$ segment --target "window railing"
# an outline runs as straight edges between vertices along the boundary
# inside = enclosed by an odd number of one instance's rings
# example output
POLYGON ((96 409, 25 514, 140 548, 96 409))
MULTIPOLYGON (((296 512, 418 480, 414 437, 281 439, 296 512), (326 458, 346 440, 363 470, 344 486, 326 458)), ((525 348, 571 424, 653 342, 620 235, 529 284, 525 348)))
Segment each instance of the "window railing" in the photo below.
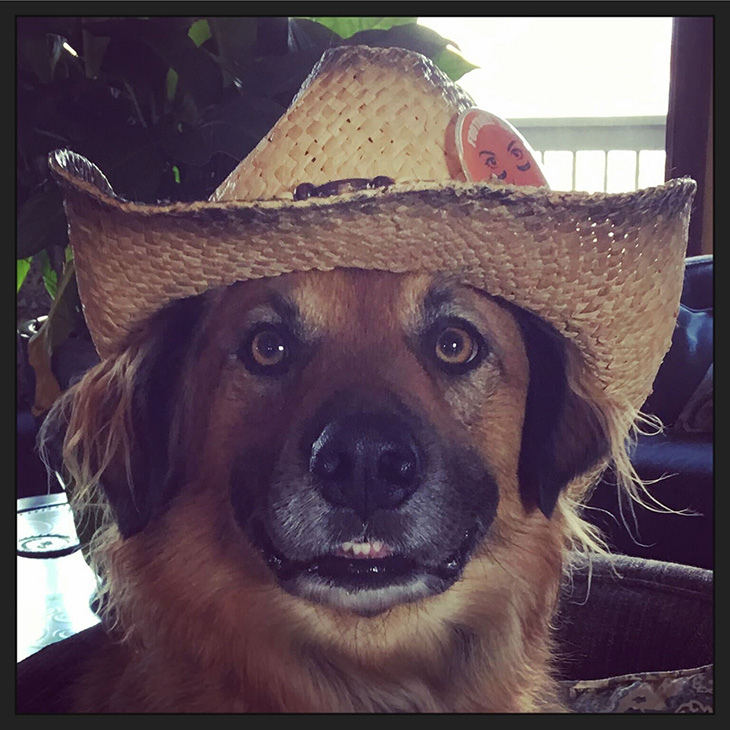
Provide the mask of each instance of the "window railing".
POLYGON ((536 152, 551 187, 556 190, 573 190, 621 192, 662 184, 665 176, 665 144, 666 116, 645 117, 509 119, 536 152))

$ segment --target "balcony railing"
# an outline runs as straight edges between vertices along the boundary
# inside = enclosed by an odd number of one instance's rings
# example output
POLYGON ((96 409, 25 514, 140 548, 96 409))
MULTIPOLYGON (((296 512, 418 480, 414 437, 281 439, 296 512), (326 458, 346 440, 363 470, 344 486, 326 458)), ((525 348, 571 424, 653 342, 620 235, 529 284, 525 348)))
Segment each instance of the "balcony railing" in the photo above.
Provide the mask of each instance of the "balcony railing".
POLYGON ((661 184, 664 180, 666 118, 662 116, 645 117, 514 119, 509 120, 527 140, 536 153, 551 187, 557 190, 574 190, 620 192, 661 184))

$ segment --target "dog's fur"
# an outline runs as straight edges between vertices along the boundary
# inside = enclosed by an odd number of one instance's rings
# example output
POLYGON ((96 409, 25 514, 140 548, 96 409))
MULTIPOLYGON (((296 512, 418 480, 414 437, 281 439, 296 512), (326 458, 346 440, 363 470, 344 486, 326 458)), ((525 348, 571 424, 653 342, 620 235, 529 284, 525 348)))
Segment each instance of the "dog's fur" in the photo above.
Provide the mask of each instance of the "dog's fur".
MULTIPOLYGON (((46 446, 62 437, 64 464, 77 503, 98 521, 90 552, 103 581, 102 614, 110 640, 90 656, 69 695, 75 711, 317 712, 380 711, 524 712, 561 710, 552 669, 551 623, 569 550, 591 544, 591 531, 578 517, 576 504, 610 457, 620 462, 624 428, 592 392, 573 346, 533 316, 475 290, 440 277, 338 269, 242 283, 171 304, 137 327, 118 354, 95 367, 57 403, 44 428, 46 446), (377 492, 373 475, 345 476, 332 487, 314 465, 330 435, 342 432, 354 440, 343 448, 357 460, 363 443, 392 442, 402 450, 403 490, 377 492), (413 559, 413 576, 379 582, 377 575, 330 579, 311 568, 345 541, 383 540, 393 552, 413 559), (444 367, 437 353, 439 331, 462 323, 480 344, 478 356, 464 368, 444 367), (286 368, 251 361, 251 337, 262 325, 286 332, 286 368)), ((351 555, 338 564, 365 566, 351 555)), ((389 487, 402 485, 391 473, 389 487)))

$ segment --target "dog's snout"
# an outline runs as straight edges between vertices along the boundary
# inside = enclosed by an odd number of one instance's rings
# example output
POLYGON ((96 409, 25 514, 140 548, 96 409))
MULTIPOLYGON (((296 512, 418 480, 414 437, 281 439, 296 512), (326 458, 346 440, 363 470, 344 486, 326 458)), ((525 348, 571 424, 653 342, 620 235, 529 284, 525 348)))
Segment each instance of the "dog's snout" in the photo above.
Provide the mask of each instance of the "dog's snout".
POLYGON ((309 469, 323 495, 333 505, 352 508, 364 521, 377 509, 394 509, 404 502, 419 486, 423 463, 417 444, 407 424, 392 414, 356 413, 342 416, 327 423, 312 444, 309 463, 309 469))

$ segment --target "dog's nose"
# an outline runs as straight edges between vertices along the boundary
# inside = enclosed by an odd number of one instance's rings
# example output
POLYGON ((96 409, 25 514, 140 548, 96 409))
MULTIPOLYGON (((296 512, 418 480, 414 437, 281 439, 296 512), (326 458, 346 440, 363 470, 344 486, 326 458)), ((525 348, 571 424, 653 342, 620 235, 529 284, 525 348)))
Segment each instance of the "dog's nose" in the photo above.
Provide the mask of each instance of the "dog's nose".
POLYGON ((312 444, 309 468, 325 498, 333 505, 352 508, 364 521, 377 509, 393 509, 405 501, 417 488, 420 482, 422 462, 416 443, 407 425, 395 416, 385 413, 358 413, 342 416, 329 422, 312 444))

